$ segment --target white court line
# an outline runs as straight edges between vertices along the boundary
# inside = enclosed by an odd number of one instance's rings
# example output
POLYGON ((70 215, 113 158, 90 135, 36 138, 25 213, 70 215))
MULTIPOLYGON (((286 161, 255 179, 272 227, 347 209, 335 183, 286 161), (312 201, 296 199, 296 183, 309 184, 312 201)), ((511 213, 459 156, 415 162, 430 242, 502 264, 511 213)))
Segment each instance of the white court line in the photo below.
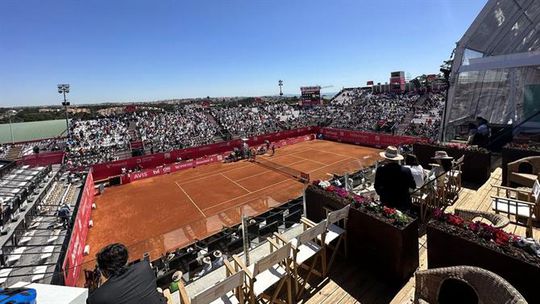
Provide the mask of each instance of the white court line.
POLYGON ((219 203, 212 206, 204 209, 205 210, 207 210, 230 202, 249 195, 252 194, 259 192, 266 189, 277 185, 287 181, 291 181, 293 179, 288 178, 284 180, 267 186, 267 187, 262 188, 250 193, 245 194, 219 203))
MULTIPOLYGON (((336 155, 345 157, 348 159, 356 159, 353 157, 344 155, 331 152, 328 152, 315 149, 310 148, 310 149, 303 151, 294 153, 292 154, 302 153, 307 151, 310 150, 323 153, 327 153, 336 155)), ((326 164, 321 162, 306 158, 298 156, 294 156, 294 157, 301 158, 305 160, 309 160, 309 161, 324 165, 326 165, 326 164)))
POLYGON ((312 170, 307 172, 307 173, 311 173, 322 169, 326 167, 331 166, 338 163, 351 160, 357 160, 359 159, 351 158, 346 158, 348 159, 339 160, 337 161, 324 166, 317 169, 312 170))
POLYGON ((249 193, 251 193, 251 191, 246 188, 230 178, 226 176, 222 173, 220 173, 220 175, 232 182, 239 187, 243 189, 249 193))
POLYGON ((206 216, 205 214, 194 201, 186 191, 176 182, 174 183, 177 184, 177 185, 184 193, 192 203, 198 210, 203 216, 204 217, 206 218, 206 216))
MULTIPOLYGON (((267 172, 269 171, 273 171, 269 169, 265 169, 268 170, 260 173, 259 173, 246 177, 239 179, 236 181, 240 181, 244 180, 261 175, 269 173, 267 172)), ((307 160, 299 157, 295 157, 298 158, 302 159, 301 160, 296 162, 291 163, 286 166, 283 165, 277 168, 283 168, 287 167, 287 166, 292 165, 302 162, 306 161, 307 160)))
MULTIPOLYGON (((190 179, 182 183, 183 185, 196 181, 217 175, 221 173, 224 173, 240 169, 244 168, 249 167, 250 163, 247 163, 247 165, 242 166, 219 172, 212 172, 208 174, 203 175, 193 179, 190 179)), ((181 180, 176 180, 175 183, 179 181, 181 180)))

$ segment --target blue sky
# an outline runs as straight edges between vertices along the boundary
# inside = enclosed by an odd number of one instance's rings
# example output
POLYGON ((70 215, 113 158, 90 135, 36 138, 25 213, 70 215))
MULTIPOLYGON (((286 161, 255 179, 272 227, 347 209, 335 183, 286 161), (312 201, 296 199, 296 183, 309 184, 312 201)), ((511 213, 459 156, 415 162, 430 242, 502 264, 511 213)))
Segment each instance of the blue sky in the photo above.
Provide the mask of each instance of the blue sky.
POLYGON ((391 71, 403 70, 412 76, 437 72, 442 61, 448 58, 454 46, 485 4, 486 0, 240 0, 135 1, 1 0, 0 5, 0 106, 59 104, 60 96, 56 91, 56 83, 70 83, 72 88, 69 97, 73 104, 104 102, 142 101, 175 98, 213 96, 255 96, 277 94, 277 80, 284 79, 284 93, 297 94, 301 85, 334 85, 326 91, 338 91, 342 87, 365 85, 365 81, 386 82, 391 71))

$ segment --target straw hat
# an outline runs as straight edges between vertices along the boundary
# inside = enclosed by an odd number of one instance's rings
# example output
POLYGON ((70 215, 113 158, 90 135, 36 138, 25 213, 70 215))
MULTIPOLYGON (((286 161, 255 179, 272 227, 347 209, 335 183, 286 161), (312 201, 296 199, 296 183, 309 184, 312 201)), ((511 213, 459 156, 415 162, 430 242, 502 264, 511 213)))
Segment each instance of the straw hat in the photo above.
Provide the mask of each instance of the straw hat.
POLYGON ((453 157, 448 156, 447 152, 445 151, 437 151, 436 150, 434 158, 433 156, 432 159, 453 159, 453 157))
POLYGON ((174 272, 172 276, 172 280, 176 282, 180 281, 181 277, 182 279, 183 273, 181 271, 178 271, 174 272))
POLYGON ((405 158, 401 155, 400 155, 397 148, 393 146, 388 146, 384 152, 380 152, 379 155, 384 158, 390 160, 396 161, 401 160, 402 160, 405 158))

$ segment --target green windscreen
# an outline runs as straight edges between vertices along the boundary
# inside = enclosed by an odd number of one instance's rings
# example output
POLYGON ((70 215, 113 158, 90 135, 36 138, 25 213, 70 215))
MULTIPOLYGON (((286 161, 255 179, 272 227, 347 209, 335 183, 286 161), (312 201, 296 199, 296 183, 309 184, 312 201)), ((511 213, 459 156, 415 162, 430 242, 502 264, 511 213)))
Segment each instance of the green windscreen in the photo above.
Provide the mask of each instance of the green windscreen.
MULTIPOLYGON (((540 111, 540 84, 535 84, 533 85, 526 85, 524 88, 523 116, 523 119, 526 119, 531 116, 540 111)), ((533 122, 540 122, 540 114, 534 118, 529 121, 533 122)))

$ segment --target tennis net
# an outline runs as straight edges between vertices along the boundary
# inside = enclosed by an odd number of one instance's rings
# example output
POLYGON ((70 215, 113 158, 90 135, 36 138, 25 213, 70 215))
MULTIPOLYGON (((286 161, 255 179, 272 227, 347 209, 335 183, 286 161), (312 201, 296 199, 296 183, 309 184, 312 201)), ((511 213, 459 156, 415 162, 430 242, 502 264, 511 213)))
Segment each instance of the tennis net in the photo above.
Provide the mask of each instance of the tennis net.
POLYGON ((296 179, 304 183, 308 183, 310 178, 308 173, 303 172, 299 170, 276 163, 263 158, 257 158, 255 162, 260 165, 269 169, 279 172, 296 179))

